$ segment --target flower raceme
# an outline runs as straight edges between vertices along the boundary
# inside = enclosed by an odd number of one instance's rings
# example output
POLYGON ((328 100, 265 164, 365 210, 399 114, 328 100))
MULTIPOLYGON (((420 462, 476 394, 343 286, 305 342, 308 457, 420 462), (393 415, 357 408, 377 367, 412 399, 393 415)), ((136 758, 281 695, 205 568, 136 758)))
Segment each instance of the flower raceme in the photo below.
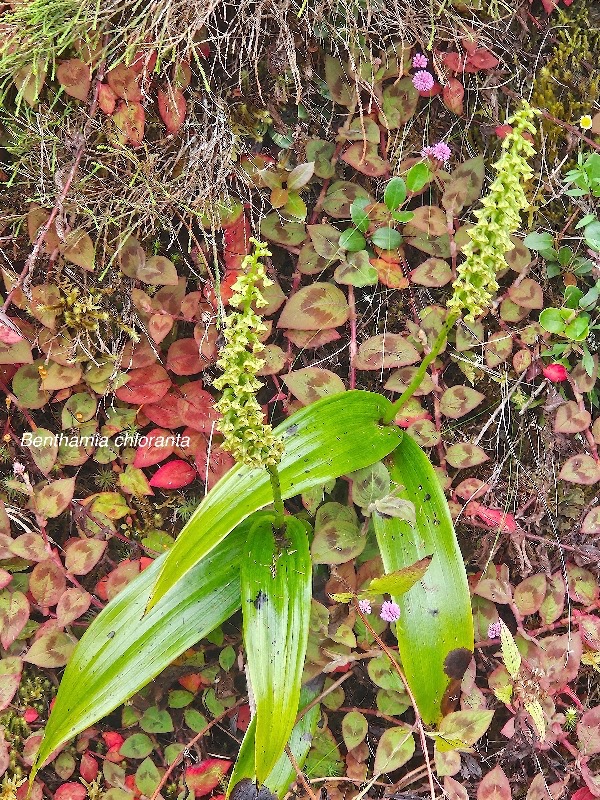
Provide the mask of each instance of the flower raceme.
POLYGON ((534 176, 527 159, 534 155, 535 149, 526 136, 536 132, 532 122, 536 112, 525 102, 508 122, 513 128, 502 140, 503 155, 494 166, 497 176, 491 185, 487 196, 482 199, 482 208, 474 212, 477 222, 468 232, 471 241, 462 248, 467 258, 457 269, 458 274, 453 286, 453 294, 448 303, 449 311, 461 314, 466 311, 466 320, 472 322, 487 309, 494 294, 498 290, 497 273, 507 267, 504 254, 515 247, 510 237, 519 229, 522 213, 529 205, 523 186, 534 176))
POLYGON ((214 382, 214 386, 222 391, 222 395, 216 406, 223 416, 217 423, 218 430, 224 435, 223 448, 229 451, 237 461, 251 467, 275 467, 280 461, 284 446, 274 433, 272 427, 264 422, 263 412, 255 394, 262 386, 256 375, 265 362, 257 356, 265 349, 259 337, 267 329, 254 309, 267 305, 259 287, 266 287, 273 284, 266 274, 261 258, 271 255, 266 245, 254 239, 249 239, 255 250, 242 261, 241 273, 232 288, 234 293, 229 302, 230 306, 236 309, 225 316, 223 332, 226 343, 217 363, 223 374, 214 382))

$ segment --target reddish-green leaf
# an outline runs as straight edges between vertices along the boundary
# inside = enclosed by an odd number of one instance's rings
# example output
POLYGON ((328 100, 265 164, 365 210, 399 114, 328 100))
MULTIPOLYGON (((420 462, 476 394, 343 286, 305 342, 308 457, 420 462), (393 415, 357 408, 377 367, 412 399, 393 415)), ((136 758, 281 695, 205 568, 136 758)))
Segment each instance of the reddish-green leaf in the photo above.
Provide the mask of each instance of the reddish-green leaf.
POLYGON ((452 271, 448 263, 442 259, 434 258, 430 258, 425 261, 416 268, 410 272, 410 278, 412 282, 423 286, 435 288, 441 287, 452 281, 452 271))
POLYGON ((596 483, 600 480, 600 467, 596 461, 590 456, 583 454, 570 457, 565 463, 559 473, 559 478, 568 482, 585 485, 592 485, 596 483))
POLYGON ((299 330, 316 330, 332 328, 342 325, 349 319, 349 307, 345 296, 342 291, 332 284, 316 282, 309 286, 302 288, 289 299, 284 307, 277 324, 279 328, 291 328, 299 330))
POLYGON ((96 565, 102 556, 107 546, 107 542, 103 540, 87 538, 89 539, 71 540, 66 547, 65 564, 68 571, 75 575, 84 575, 89 573, 96 565))
POLYGON ((180 130, 184 123, 186 115, 187 107, 186 101, 182 91, 178 88, 170 87, 166 89, 158 89, 157 98, 159 113, 167 129, 168 133, 175 134, 180 130))
POLYGON ((31 663, 39 667, 50 668, 56 668, 66 665, 75 647, 75 643, 73 639, 65 633, 60 631, 53 631, 42 635, 36 639, 28 651, 23 657, 24 661, 31 663))
POLYGON ((378 370, 384 368, 400 367, 412 364, 420 360, 420 355, 413 345, 404 336, 388 333, 390 334, 379 334, 364 341, 359 347, 355 362, 356 369, 365 370, 378 370))
POLYGON ((34 599, 40 606, 45 607, 56 605, 66 589, 66 580, 64 572, 53 560, 48 560, 37 563, 30 576, 29 589, 34 599))
POLYGON ((65 61, 60 62, 56 70, 56 75, 57 79, 67 94, 79 100, 84 101, 87 99, 91 83, 91 71, 89 66, 79 59, 70 59, 65 61))
MULTIPOLYGON (((477 156, 459 165, 451 174, 445 185, 441 204, 452 217, 457 217, 464 207, 472 204, 479 198, 483 184, 485 169, 483 156, 477 156)), ((462 103, 463 89, 460 99, 462 103)), ((446 93, 443 100, 446 101, 446 93)))
POLYGON ((316 367, 307 367, 287 374, 284 378, 284 382, 294 395, 303 405, 307 405, 328 395, 336 394, 345 391, 344 383, 338 375, 328 370, 316 367))
POLYGON ((454 386, 444 392, 440 400, 440 412, 446 416, 453 419, 457 419, 469 413, 473 410, 485 399, 485 395, 467 386, 462 386, 454 386))
POLYGON ((510 784, 506 775, 500 766, 496 766, 494 769, 486 774, 481 781, 477 789, 477 800, 511 800, 511 793, 510 784))
POLYGON ((410 78, 406 77, 389 85, 383 90, 382 110, 379 114, 379 121, 389 130, 394 130, 401 127, 410 120, 416 111, 419 95, 410 78))
POLYGON ((591 424, 591 415, 585 408, 581 409, 576 401, 567 401, 558 408, 554 422, 553 430, 556 432, 572 434, 586 430, 591 424))
POLYGON ((33 497, 30 501, 29 505, 34 509, 36 513, 45 518, 53 518, 59 516, 69 505, 73 497, 75 482, 75 478, 64 478, 45 484, 39 484, 35 487, 33 497))
POLYGON ((9 656, 0 660, 0 712, 9 706, 15 693, 19 686, 21 677, 22 667, 22 660, 14 656, 9 656))

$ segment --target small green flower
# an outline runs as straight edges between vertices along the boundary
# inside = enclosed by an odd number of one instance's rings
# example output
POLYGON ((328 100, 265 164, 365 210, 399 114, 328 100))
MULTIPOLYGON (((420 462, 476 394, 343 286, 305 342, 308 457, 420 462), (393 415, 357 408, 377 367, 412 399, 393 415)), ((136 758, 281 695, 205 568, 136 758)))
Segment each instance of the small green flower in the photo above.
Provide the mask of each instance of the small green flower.
POLYGON ((225 317, 223 332, 226 342, 217 364, 224 373, 213 383, 216 388, 224 391, 216 406, 223 416, 216 425, 224 437, 223 448, 229 451, 237 461, 252 467, 274 467, 280 462, 284 447, 283 443, 274 433, 272 427, 264 422, 262 410, 255 395, 262 386, 256 375, 265 362, 256 356, 265 349, 258 336, 267 329, 253 307, 262 307, 267 304, 258 286, 266 287, 272 284, 260 259, 270 255, 266 245, 254 239, 249 239, 254 246, 254 252, 247 256, 242 263, 242 272, 233 286, 234 293, 229 305, 239 310, 231 312, 225 317))
POLYGON ((504 152, 494 167, 497 173, 487 195, 481 202, 482 207, 473 213, 478 222, 467 232, 471 240, 462 250, 466 257, 465 261, 458 266, 456 279, 453 284, 453 294, 448 303, 449 311, 461 314, 466 311, 466 321, 473 321, 485 311, 498 288, 496 275, 508 266, 504 254, 515 247, 510 237, 520 226, 521 212, 529 206, 523 187, 534 175, 527 159, 535 154, 535 149, 524 133, 536 133, 532 121, 537 113, 525 102, 508 122, 514 128, 504 139, 502 145, 504 152))

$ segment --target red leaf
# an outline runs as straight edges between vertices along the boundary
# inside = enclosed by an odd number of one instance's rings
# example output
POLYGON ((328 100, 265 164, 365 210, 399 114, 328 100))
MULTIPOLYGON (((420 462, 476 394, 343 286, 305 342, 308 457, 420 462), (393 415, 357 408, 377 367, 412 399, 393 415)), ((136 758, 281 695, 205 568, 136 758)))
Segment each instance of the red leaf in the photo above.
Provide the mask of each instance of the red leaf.
POLYGON ((168 430, 157 428, 151 431, 145 436, 146 442, 138 447, 133 463, 134 467, 142 468, 155 465, 169 457, 174 451, 174 444, 167 443, 173 438, 171 433, 168 430))
POLYGON ((574 792, 571 796, 571 800, 595 800, 594 796, 591 792, 588 787, 582 787, 574 792))
POLYGON ((160 364, 155 364, 148 367, 133 370, 128 373, 128 383, 118 388, 115 393, 118 399, 130 404, 139 405, 158 402, 166 393, 171 385, 171 381, 165 369, 160 364))
POLYGON ((451 51, 443 55, 442 59, 444 64, 453 72, 461 72, 464 66, 464 62, 458 52, 451 51))
POLYGON ((211 361, 206 357, 201 358, 198 345, 195 339, 191 338, 183 338, 175 341, 170 345, 167 357, 167 368, 176 375, 185 376, 196 374, 210 365, 211 361))
POLYGON ((23 718, 27 724, 31 724, 33 722, 40 716, 37 710, 31 707, 28 708, 26 708, 23 714, 23 718))
POLYGON ((444 87, 443 92, 443 100, 444 104, 449 110, 458 115, 463 114, 463 100, 465 91, 461 82, 456 78, 450 78, 444 87))
POLYGON ((61 785, 57 788, 54 794, 54 800, 84 800, 87 794, 87 790, 85 786, 78 782, 69 782, 61 785))
POLYGON ((504 124, 506 125, 500 125, 495 128, 495 132, 498 137, 502 139, 510 133, 511 133, 513 129, 511 125, 504 124))
POLYGON ((154 403, 144 404, 139 411, 149 420, 157 425, 170 429, 181 427, 184 423, 179 414, 177 407, 178 393, 169 391, 158 402, 154 403))
POLYGON ((81 777, 87 782, 89 783, 95 780, 98 774, 99 770, 98 762, 89 751, 85 751, 81 757, 80 770, 81 777))
POLYGON ((206 684, 206 681, 200 673, 189 673, 191 674, 185 675, 178 679, 178 683, 185 689, 195 694, 199 688, 206 684))
POLYGON ((170 88, 166 90, 159 89, 158 94, 158 103, 159 113, 169 133, 174 134, 180 130, 185 120, 187 107, 185 98, 181 90, 176 88, 170 88))
POLYGON ((203 484, 206 483, 206 487, 209 491, 234 465, 235 461, 230 454, 213 444, 210 450, 210 458, 207 465, 208 443, 204 438, 204 444, 200 446, 196 452, 195 462, 199 477, 203 484))
POLYGON ((562 364, 554 363, 543 368, 542 371, 545 378, 553 382, 562 382, 568 378, 568 374, 566 368, 562 364))
POLYGON ((210 393, 203 390, 201 381, 196 381, 185 384, 180 387, 181 396, 177 399, 177 410, 183 423, 194 430, 203 433, 210 433, 214 426, 215 421, 220 418, 220 414, 214 407, 214 399, 210 393))
POLYGON ((151 73, 154 69, 157 59, 157 54, 155 50, 147 52, 143 52, 143 51, 136 53, 130 67, 136 74, 151 73))
POLYGON ((499 61, 487 48, 478 48, 467 57, 467 65, 475 68, 476 70, 491 69, 499 65, 499 61))
POLYGON ((239 270, 244 257, 249 253, 249 239, 251 235, 251 231, 250 224, 244 212, 232 223, 223 228, 224 247, 223 256, 225 265, 227 270, 239 270))
POLYGON ((117 732, 109 731, 102 733, 102 737, 108 749, 119 748, 121 747, 124 741, 124 737, 117 732))
POLYGON ((185 772, 185 780, 188 787, 196 797, 204 796, 210 793, 221 781, 232 765, 232 762, 224 759, 208 758, 196 765, 189 766, 185 772))
POLYGON ((135 71, 131 67, 127 67, 123 64, 120 64, 107 73, 106 78, 109 86, 117 96, 127 102, 136 104, 140 102, 142 98, 141 91, 138 82, 138 77, 135 71))
POLYGON ((117 96, 108 84, 100 83, 98 91, 98 105, 103 112, 108 115, 112 115, 115 110, 117 100, 117 96))
MULTIPOLYGON (((23 340, 24 337, 16 330, 11 327, 0 319, 0 342, 7 344, 13 344, 23 340)), ((10 321, 9 317, 5 318, 10 321)))
POLYGON ((513 515, 498 509, 494 509, 488 508, 477 503, 478 508, 475 515, 485 524, 491 527, 496 528, 503 532, 510 533, 514 533, 517 529, 517 524, 513 515))
POLYGON ((186 486, 193 482, 197 476, 196 470, 191 465, 184 461, 180 460, 174 460, 162 466, 155 474, 149 482, 151 487, 166 489, 178 489, 186 486))

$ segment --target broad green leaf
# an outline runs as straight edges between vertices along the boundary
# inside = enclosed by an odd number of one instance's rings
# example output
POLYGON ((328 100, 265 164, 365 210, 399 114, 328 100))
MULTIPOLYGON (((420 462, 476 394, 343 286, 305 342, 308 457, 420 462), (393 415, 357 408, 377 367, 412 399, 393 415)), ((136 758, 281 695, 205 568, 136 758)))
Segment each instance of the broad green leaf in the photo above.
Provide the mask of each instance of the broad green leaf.
POLYGON ((252 518, 238 528, 218 547, 187 573, 165 600, 159 601, 151 611, 144 615, 144 609, 166 555, 162 556, 125 587, 91 624, 78 644, 64 673, 31 778, 54 750, 104 717, 149 682, 174 660, 236 611, 240 606, 239 567, 243 546, 252 523, 252 518))
MULTIPOLYGON (((300 697, 301 716, 294 726, 288 744, 298 766, 302 768, 311 746, 311 743, 321 716, 320 704, 316 704, 304 714, 304 709, 319 696, 324 680, 319 676, 302 687, 300 697)), ((255 768, 254 764, 256 716, 251 721, 243 740, 228 786, 227 797, 240 781, 246 779, 255 781, 255 768)), ((297 774, 285 752, 280 758, 264 783, 269 790, 281 798, 288 794, 290 785, 297 779, 297 774)))
POLYGON ((369 226, 369 217, 365 207, 369 205, 370 201, 368 197, 359 197, 353 201, 350 207, 350 212, 352 221, 357 229, 363 233, 367 233, 369 226))
POLYGON ((342 232, 339 238, 339 247, 343 250, 351 252, 357 252, 363 250, 366 246, 366 240, 360 231, 355 228, 349 228, 342 232))
POLYGON ((431 176, 431 172, 427 163, 423 162, 419 162, 410 168, 406 176, 406 183, 408 191, 413 192, 419 192, 428 182, 431 176))
POLYGON ((537 252, 543 251, 553 247, 553 236, 549 233, 544 233, 532 232, 526 236, 523 242, 525 246, 537 252))
POLYGON ((374 525, 386 573, 393 573, 433 553, 433 558, 426 575, 405 594, 394 598, 401 609, 401 616, 395 627, 404 671, 425 724, 437 723, 442 716, 441 707, 442 699, 452 680, 460 680, 471 658, 474 645, 473 622, 465 568, 455 535, 447 503, 436 474, 426 455, 406 433, 394 454, 394 465, 391 472, 393 480, 405 488, 398 496, 414 503, 416 510, 416 527, 404 520, 373 513, 374 525))
POLYGON ((371 239, 373 245, 384 250, 393 250, 398 248, 402 242, 402 236, 395 229, 388 227, 381 227, 372 234, 371 239))
POLYGON ((256 708, 255 755, 255 769, 258 782, 263 783, 283 753, 294 726, 299 704, 301 681, 307 647, 312 588, 312 569, 306 529, 301 521, 291 517, 286 520, 285 533, 274 532, 271 517, 254 524, 250 532, 241 568, 242 602, 245 647, 251 687, 256 708))
MULTIPOLYGON (((292 415, 275 430, 285 439, 286 447, 279 469, 283 498, 293 497, 316 485, 356 470, 382 459, 396 447, 402 436, 396 426, 383 426, 380 421, 392 404, 378 394, 353 390, 327 397, 292 415), (361 448, 356 447, 356 441, 361 441, 361 448)), ((272 492, 268 472, 237 465, 215 485, 184 528, 164 560, 149 606, 153 606, 195 565, 223 539, 233 528, 254 511, 272 502, 272 492)))
POLYGON ((393 177, 388 183, 385 189, 384 196, 384 203, 389 210, 393 211, 399 207, 404 201, 407 195, 407 189, 404 180, 400 177, 393 177))

